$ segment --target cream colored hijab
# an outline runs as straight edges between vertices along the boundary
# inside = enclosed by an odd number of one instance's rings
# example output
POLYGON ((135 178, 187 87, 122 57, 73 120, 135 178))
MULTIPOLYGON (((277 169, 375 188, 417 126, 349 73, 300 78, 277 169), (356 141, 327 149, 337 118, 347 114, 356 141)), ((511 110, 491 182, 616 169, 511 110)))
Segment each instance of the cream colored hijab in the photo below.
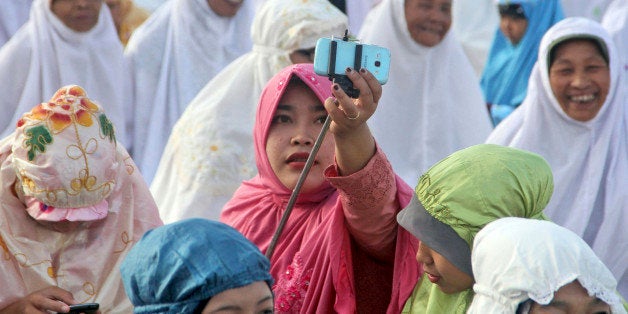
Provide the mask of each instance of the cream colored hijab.
POLYGON ((590 295, 598 298, 610 305, 613 314, 626 313, 616 292, 617 282, 608 269, 585 242, 571 231, 552 222, 515 217, 507 217, 488 223, 475 237, 472 253, 472 264, 475 281, 473 289, 476 293, 467 314, 492 314, 515 313, 520 304, 530 299, 539 304, 549 304, 554 297, 554 293, 565 285, 577 280, 590 295))
POLYGON ((4 96, 0 100, 0 137, 8 136, 15 128, 15 124, 21 115, 31 109, 33 105, 46 101, 62 86, 76 84, 90 91, 91 98, 100 103, 105 104, 108 115, 115 125, 119 141, 128 147, 130 139, 126 137, 125 111, 129 106, 129 99, 127 91, 129 79, 127 69, 124 64, 122 46, 118 38, 108 7, 102 4, 97 24, 87 32, 76 32, 66 26, 50 9, 50 0, 35 0, 32 5, 29 20, 0 51, 0 94, 4 96))
POLYGON ((626 97, 626 84, 625 71, 622 71, 615 46, 607 31, 598 23, 584 18, 568 18, 553 26, 542 39, 537 63, 532 72, 526 98, 520 107, 497 127, 486 142, 515 147, 538 153, 546 159, 552 168, 555 180, 555 192, 545 212, 555 222, 573 231, 587 242, 618 279, 618 289, 624 296, 628 295, 628 232, 621 232, 628 224, 628 194, 625 189, 628 178, 628 103, 626 97), (548 57, 551 47, 565 37, 578 35, 599 38, 606 45, 609 54, 610 86, 606 100, 596 117, 586 122, 576 121, 566 115, 558 103, 551 89, 548 71, 548 57))
POLYGON ((131 152, 147 182, 151 183, 172 128, 190 102, 203 87, 220 71, 229 63, 251 49, 249 33, 256 6, 257 0, 246 0, 234 17, 223 17, 216 14, 209 6, 206 0, 172 0, 165 3, 136 30, 126 46, 125 55, 129 61, 133 72, 133 96, 135 108, 133 114, 133 147, 131 152))
POLYGON ((318 38, 344 34, 348 18, 326 0, 268 0, 261 7, 253 22, 252 30, 253 50, 232 62, 202 89, 186 110, 174 127, 151 187, 164 221, 171 222, 190 217, 202 217, 218 220, 222 208, 243 180, 252 178, 256 173, 253 144, 253 127, 257 103, 261 92, 267 81, 282 69, 291 64, 289 54, 295 50, 313 48, 318 38))
POLYGON ((87 99, 82 89, 75 86, 60 89, 51 102, 39 105, 21 118, 15 132, 0 141, 0 275, 0 309, 31 293, 50 286, 56 286, 70 292, 79 303, 98 302, 102 313, 132 313, 132 306, 124 292, 119 270, 121 262, 135 242, 147 231, 162 224, 155 204, 143 179, 123 146, 118 144, 110 121, 99 106, 87 99), (65 215, 65 219, 73 220, 74 229, 62 231, 53 230, 64 218, 51 218, 52 213, 67 212, 80 213, 65 215), (48 212, 48 218, 37 214, 25 206, 29 198, 36 199, 37 210, 48 212), (96 204, 105 204, 104 213, 89 214, 96 204))
POLYGON ((478 77, 451 30, 447 34, 441 43, 433 47, 426 47, 415 42, 410 36, 404 16, 404 0, 384 0, 369 13, 358 37, 363 43, 380 45, 389 48, 391 52, 391 65, 389 81, 384 87, 378 110, 368 122, 376 140, 388 157, 395 171, 411 186, 416 186, 420 175, 436 162, 456 151, 485 141, 492 128, 480 88, 478 77))

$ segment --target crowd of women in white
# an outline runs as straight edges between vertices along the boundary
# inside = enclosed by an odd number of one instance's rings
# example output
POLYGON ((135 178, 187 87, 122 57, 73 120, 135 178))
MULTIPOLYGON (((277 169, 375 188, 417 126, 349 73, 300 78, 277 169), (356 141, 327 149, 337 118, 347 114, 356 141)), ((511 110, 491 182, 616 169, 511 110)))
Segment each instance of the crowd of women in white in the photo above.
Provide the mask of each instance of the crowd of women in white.
MULTIPOLYGON (((496 128, 492 127, 479 81, 499 19, 494 1, 460 0, 398 0, 346 1, 345 14, 330 4, 321 7, 317 1, 246 0, 242 1, 200 0, 135 1, 153 12, 124 46, 119 40, 110 11, 103 0, 15 0, 2 4, 0 19, 0 137, 11 135, 19 118, 36 104, 47 101, 61 86, 76 84, 84 88, 95 102, 108 106, 104 109, 115 126, 118 141, 126 147, 150 188, 165 223, 192 217, 218 219, 221 209, 242 182, 256 175, 252 132, 257 101, 268 79, 291 63, 311 62, 311 50, 319 37, 340 36, 347 27, 361 42, 388 47, 392 54, 390 77, 379 103, 380 108, 368 123, 379 146, 386 153, 396 173, 411 186, 416 185, 420 175, 436 162, 459 149, 485 142, 521 148, 542 155, 552 167, 556 188, 546 212, 551 219, 584 239, 618 279, 618 292, 628 298, 628 233, 619 231, 628 224, 628 195, 625 189, 628 175, 628 0, 561 1, 565 17, 580 16, 599 22, 609 34, 606 48, 611 78, 600 88, 605 93, 599 113, 587 119, 575 118, 561 109, 559 96, 570 92, 554 90, 547 72, 549 59, 539 58, 530 75, 526 98, 521 105, 496 128), (408 13, 407 4, 447 7, 450 19, 442 22, 435 16, 408 13), (66 1, 86 6, 84 22, 74 24, 53 6, 61 6, 66 1), (434 27, 433 38, 420 37, 409 26, 414 20, 419 27, 434 27)), ((538 56, 550 55, 551 37, 540 43, 538 56)))

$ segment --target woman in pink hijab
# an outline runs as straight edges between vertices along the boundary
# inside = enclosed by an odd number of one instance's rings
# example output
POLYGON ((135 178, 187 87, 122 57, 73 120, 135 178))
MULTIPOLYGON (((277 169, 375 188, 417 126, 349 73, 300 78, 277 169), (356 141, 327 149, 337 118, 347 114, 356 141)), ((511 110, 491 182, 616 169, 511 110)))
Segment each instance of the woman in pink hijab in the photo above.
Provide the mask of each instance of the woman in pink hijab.
POLYGON ((366 122, 375 110, 383 89, 373 76, 365 70, 347 69, 346 73, 361 92, 358 99, 349 98, 337 84, 331 84, 327 78, 315 75, 311 64, 295 64, 284 69, 270 80, 261 95, 254 128, 254 140, 258 175, 242 184, 222 211, 221 220, 235 227, 264 252, 268 250, 274 233, 279 225, 293 189, 327 116, 331 116, 330 132, 323 142, 292 211, 278 239, 271 261, 271 273, 275 279, 275 309, 277 313, 354 312, 399 313, 419 276, 420 270, 414 255, 418 243, 411 235, 398 226, 394 215, 410 201, 412 191, 393 171, 384 154, 375 143, 366 122))

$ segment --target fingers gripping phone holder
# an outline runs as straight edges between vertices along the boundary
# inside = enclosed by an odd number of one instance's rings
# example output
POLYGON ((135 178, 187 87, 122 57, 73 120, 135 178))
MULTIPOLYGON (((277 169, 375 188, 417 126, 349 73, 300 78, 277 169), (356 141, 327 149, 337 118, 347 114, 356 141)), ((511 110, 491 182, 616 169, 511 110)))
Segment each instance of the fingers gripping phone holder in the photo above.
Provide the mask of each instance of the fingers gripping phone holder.
MULTIPOLYGON (((331 81, 338 84, 349 97, 354 98, 358 98, 360 93, 359 89, 354 88, 351 80, 345 75, 335 74, 337 42, 333 40, 330 42, 329 57, 329 63, 328 76, 331 81)), ((358 71, 361 67, 362 53, 362 44, 356 44, 354 63, 353 69, 358 71)), ((348 41, 348 30, 345 30, 345 33, 342 39, 344 41, 348 41)))

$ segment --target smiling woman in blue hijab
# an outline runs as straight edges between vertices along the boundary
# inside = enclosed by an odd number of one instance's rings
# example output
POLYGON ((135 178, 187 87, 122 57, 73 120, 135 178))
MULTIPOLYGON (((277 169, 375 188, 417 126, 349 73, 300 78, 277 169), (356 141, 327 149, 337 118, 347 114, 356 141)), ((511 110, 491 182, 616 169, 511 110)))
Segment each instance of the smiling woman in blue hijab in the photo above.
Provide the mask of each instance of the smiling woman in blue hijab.
POLYGON ((170 224, 148 231, 129 253, 122 264, 121 269, 125 290, 135 307, 133 313, 212 313, 218 309, 224 308, 237 309, 242 312, 272 313, 274 303, 271 288, 273 280, 269 272, 270 263, 259 249, 233 228, 220 222, 197 218, 193 218, 170 224))
POLYGON ((530 73, 535 62, 540 41, 547 29, 565 17, 559 0, 498 0, 498 6, 500 17, 500 25, 496 32, 481 80, 481 87, 495 126, 519 106, 525 97, 530 73))

